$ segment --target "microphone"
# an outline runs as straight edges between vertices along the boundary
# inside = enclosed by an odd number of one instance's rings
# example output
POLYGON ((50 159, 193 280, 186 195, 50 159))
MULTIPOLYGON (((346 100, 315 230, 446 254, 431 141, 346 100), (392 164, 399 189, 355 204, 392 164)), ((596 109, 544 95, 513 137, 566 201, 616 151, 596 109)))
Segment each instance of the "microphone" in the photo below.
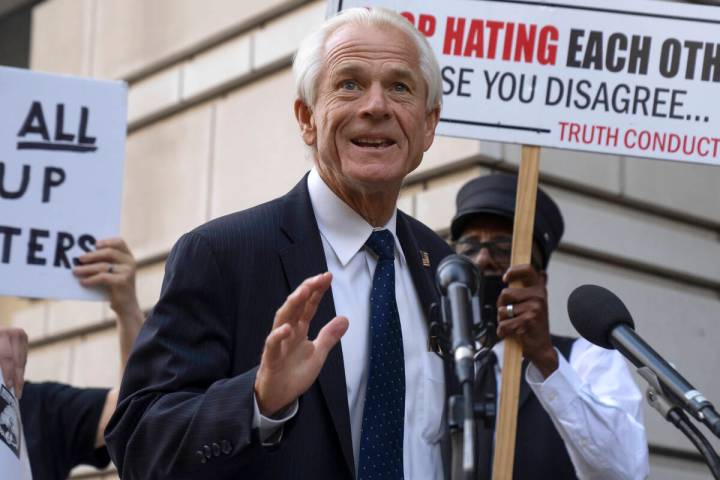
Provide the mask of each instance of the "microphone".
POLYGON ((672 403, 685 409, 694 417, 705 424, 716 436, 720 437, 720 417, 710 402, 635 332, 632 317, 622 301, 614 294, 605 288, 594 285, 583 285, 573 291, 568 300, 568 312, 571 322, 580 335, 596 345, 608 349, 616 348, 638 368, 646 367, 655 375, 661 386, 664 394, 668 396, 672 403))
POLYGON ((439 289, 444 298, 443 305, 443 315, 446 322, 449 317, 452 328, 451 337, 455 360, 456 371, 460 384, 474 380, 474 341, 471 331, 473 323, 473 317, 471 299, 477 292, 479 284, 479 272, 470 260, 463 256, 454 254, 443 259, 438 266, 436 274, 436 282, 439 289))
MULTIPOLYGON (((451 430, 462 422, 462 439, 458 430, 452 433, 453 470, 457 469, 461 460, 463 478, 474 478, 476 469, 475 450, 475 411, 473 393, 474 371, 474 339, 471 333, 473 324, 473 309, 471 300, 477 293, 479 286, 479 272, 470 260, 463 256, 455 254, 444 258, 438 266, 436 274, 436 283, 443 297, 442 305, 443 317, 446 323, 450 320, 452 330, 451 337, 456 374, 464 395, 451 397, 449 403, 450 411, 449 415, 451 430)), ((460 472, 453 471, 453 478, 459 478, 460 472)))

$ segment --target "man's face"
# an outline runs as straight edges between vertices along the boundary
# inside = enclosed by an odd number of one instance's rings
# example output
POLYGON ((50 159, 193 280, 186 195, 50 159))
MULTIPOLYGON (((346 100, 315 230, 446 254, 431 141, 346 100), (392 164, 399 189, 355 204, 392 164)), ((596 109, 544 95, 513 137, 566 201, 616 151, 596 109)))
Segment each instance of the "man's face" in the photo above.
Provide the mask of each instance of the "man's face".
MULTIPOLYGON (((488 215, 479 215, 468 222, 456 244, 456 253, 467 256, 480 270, 483 275, 503 275, 510 266, 511 262, 512 236, 513 229, 512 222, 505 218, 487 214, 488 215)), ((532 254, 532 264, 544 277, 544 272, 541 268, 542 262, 542 254, 537 246, 533 241, 532 254)))
POLYGON ((483 275, 501 275, 509 268, 512 242, 512 225, 509 220, 489 215, 476 218, 467 224, 456 244, 456 252, 466 256, 479 268, 483 275))
POLYGON ((321 174, 326 180, 342 189, 370 192, 388 188, 399 188, 404 177, 418 166, 424 153, 432 144, 439 111, 426 112, 427 88, 420 72, 418 52, 413 42, 403 32, 391 27, 383 28, 348 25, 336 30, 326 41, 324 65, 318 79, 318 93, 316 103, 309 108, 297 100, 296 111, 305 143, 316 149, 316 161, 321 174))

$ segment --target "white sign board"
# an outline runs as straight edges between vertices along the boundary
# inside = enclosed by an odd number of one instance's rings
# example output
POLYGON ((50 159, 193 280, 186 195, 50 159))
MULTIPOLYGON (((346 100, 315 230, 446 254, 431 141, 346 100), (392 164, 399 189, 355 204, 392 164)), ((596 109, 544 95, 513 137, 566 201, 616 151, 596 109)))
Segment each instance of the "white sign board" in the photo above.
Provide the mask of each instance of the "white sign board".
POLYGON ((32 480, 31 471, 20 413, 19 404, 12 391, 5 386, 3 376, 0 370, 0 478, 18 480, 32 480))
POLYGON ((119 231, 126 118, 126 85, 122 82, 100 81, 44 74, 18 69, 0 67, 0 294, 46 298, 103 299, 104 292, 82 287, 71 271, 78 256, 93 249, 96 239, 118 235, 119 231))
POLYGON ((401 12, 427 37, 437 55, 442 72, 444 93, 439 134, 497 141, 720 165, 720 8, 649 0, 556 0, 552 2, 521 0, 497 1, 442 0, 330 0, 329 15, 349 7, 383 6, 401 12))

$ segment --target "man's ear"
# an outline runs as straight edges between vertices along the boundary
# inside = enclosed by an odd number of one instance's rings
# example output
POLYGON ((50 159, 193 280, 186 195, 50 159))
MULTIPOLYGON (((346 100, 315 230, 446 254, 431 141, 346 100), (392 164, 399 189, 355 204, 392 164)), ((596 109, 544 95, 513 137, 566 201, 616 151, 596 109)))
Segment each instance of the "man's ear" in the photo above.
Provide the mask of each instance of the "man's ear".
POLYGON ((316 145, 317 133, 316 126, 312 110, 304 101, 299 98, 297 98, 294 103, 294 113, 300 129, 303 140, 308 146, 312 146, 316 145))
POLYGON ((428 150, 432 144, 434 140, 435 132, 437 126, 439 122, 440 114, 440 107, 438 106, 426 114, 426 122, 424 136, 424 151, 428 150))

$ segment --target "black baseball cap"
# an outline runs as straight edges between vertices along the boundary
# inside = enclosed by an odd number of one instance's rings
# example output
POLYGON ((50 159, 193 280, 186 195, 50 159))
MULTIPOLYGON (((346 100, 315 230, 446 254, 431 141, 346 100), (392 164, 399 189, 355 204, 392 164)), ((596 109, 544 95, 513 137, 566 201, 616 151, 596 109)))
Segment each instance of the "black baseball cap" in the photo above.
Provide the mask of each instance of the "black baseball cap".
MULTIPOLYGON (((517 184, 517 175, 496 173, 476 178, 468 182, 459 190, 456 200, 456 213, 451 224, 451 234, 452 240, 457 240, 469 222, 476 216, 482 214, 494 215, 508 219, 512 222, 514 218, 517 184)), ((559 243, 564 231, 564 222, 560 211, 556 203, 542 189, 538 188, 536 203, 536 212, 533 233, 534 239, 543 254, 543 268, 547 268, 550 256, 559 243)))

